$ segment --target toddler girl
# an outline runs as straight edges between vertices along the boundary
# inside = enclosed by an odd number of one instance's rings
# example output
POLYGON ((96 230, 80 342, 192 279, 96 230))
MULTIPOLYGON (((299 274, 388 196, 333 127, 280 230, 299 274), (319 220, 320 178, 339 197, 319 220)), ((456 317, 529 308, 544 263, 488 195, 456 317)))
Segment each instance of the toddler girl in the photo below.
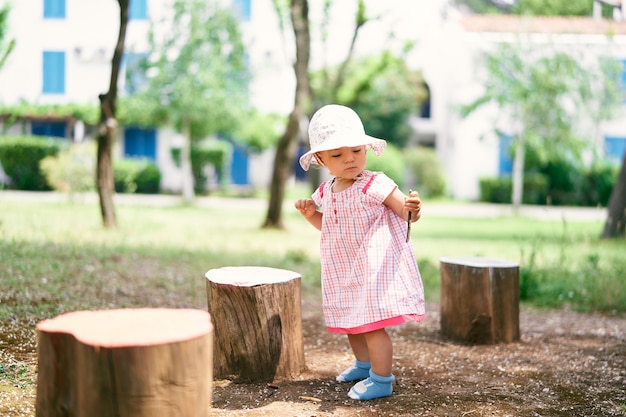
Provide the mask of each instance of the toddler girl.
POLYGON ((386 141, 366 135, 360 117, 350 108, 333 104, 322 107, 314 114, 308 127, 311 150, 302 156, 299 162, 306 171, 312 162, 328 169, 332 178, 319 186, 310 199, 301 199, 295 202, 296 209, 315 227, 321 231, 320 246, 322 294, 324 316, 328 331, 346 334, 355 358, 354 364, 336 377, 338 382, 358 381, 347 394, 353 399, 368 400, 391 395, 395 378, 392 372, 392 341, 384 328, 410 321, 423 321, 425 313, 423 287, 412 244, 407 237, 407 221, 418 221, 421 213, 421 200, 416 192, 406 197, 385 173, 365 170, 367 148, 380 157, 386 146, 386 141))

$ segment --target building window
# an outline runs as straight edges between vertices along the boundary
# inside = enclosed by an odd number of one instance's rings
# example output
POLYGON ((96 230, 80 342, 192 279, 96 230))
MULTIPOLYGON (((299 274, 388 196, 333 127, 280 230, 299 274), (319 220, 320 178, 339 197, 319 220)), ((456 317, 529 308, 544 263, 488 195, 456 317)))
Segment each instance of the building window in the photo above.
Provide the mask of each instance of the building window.
POLYGON ((134 94, 147 84, 147 78, 145 72, 141 67, 141 61, 147 57, 147 53, 142 53, 126 52, 124 55, 122 64, 124 69, 125 78, 124 91, 128 94, 134 94))
POLYGON ((129 9, 129 20, 148 20, 147 5, 147 0, 130 0, 129 9))
POLYGON ((604 138, 605 144, 605 155, 607 159, 620 165, 625 156, 626 152, 626 137, 611 136, 607 136, 604 138))
POLYGON ((42 136, 66 138, 66 122, 31 122, 31 135, 42 136))
POLYGON ((45 19, 64 19, 66 16, 66 0, 44 0, 44 10, 43 14, 45 19))
POLYGON ((46 94, 65 94, 65 52, 59 51, 43 51, 43 87, 42 92, 46 94))
POLYGON ((242 21, 247 22, 251 20, 251 0, 233 0, 233 4, 235 12, 235 16, 236 16, 242 21))
POLYGON ((513 136, 509 134, 501 134, 499 144, 499 172, 500 176, 508 176, 512 174, 512 167, 513 163, 511 154, 513 153, 511 148, 512 144, 513 136))
POLYGON ((156 161, 156 150, 157 146, 156 139, 156 130, 137 127, 126 127, 124 134, 124 157, 133 158, 146 158, 154 162, 156 161))

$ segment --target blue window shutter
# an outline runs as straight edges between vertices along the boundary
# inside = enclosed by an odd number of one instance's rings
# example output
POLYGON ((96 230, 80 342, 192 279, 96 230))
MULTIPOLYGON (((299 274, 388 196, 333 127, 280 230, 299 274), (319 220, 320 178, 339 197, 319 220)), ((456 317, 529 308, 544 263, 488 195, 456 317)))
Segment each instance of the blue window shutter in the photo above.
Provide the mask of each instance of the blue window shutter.
POLYGON ((42 92, 50 94, 65 94, 65 52, 61 51, 43 51, 43 85, 42 92))
POLYGON ((64 19, 66 16, 66 0, 44 0, 44 18, 49 18, 64 19))
POLYGON ((146 158, 154 162, 156 161, 156 129, 147 129, 136 127, 126 127, 124 134, 124 156, 131 158, 146 158))
POLYGON ((248 170, 248 154, 245 148, 237 144, 233 144, 233 152, 231 164, 231 183, 237 185, 249 185, 248 170))
POLYGON ((247 22, 251 20, 251 0, 233 0, 233 4, 235 11, 237 17, 242 21, 247 22))
POLYGON ((130 0, 129 9, 129 20, 147 20, 148 16, 147 9, 147 0, 130 0))
POLYGON ((501 134, 499 144, 499 173, 501 176, 506 175, 510 175, 512 172, 512 167, 511 148, 513 136, 509 134, 501 134))
POLYGON ((58 137, 65 138, 66 136, 66 122, 31 122, 31 135, 42 136, 58 137))
POLYGON ((605 143, 605 156, 610 160, 617 163, 621 163, 626 153, 626 137, 608 136, 604 137, 605 143))

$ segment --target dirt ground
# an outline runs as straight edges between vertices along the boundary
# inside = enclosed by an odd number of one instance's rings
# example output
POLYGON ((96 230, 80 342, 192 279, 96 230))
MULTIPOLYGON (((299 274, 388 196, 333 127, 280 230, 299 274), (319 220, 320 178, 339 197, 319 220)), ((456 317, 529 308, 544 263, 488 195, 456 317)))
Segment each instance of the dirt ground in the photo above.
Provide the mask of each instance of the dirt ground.
MULTIPOLYGON (((469 346, 442 339, 439 326, 439 305, 427 303, 427 319, 421 323, 409 323, 389 328, 394 344, 394 372, 396 379, 392 396, 365 402, 351 400, 347 395, 352 383, 335 383, 335 375, 353 362, 345 336, 328 333, 323 324, 318 295, 307 295, 303 302, 303 333, 307 370, 297 381, 250 384, 239 384, 224 380, 214 380, 212 408, 208 417, 263 416, 294 417, 354 416, 626 416, 626 317, 616 317, 559 310, 541 311, 523 307, 520 316, 521 341, 509 344, 469 346)), ((24 388, 8 388, 7 381, 0 383, 0 415, 10 417, 34 417, 35 385, 28 382, 24 388)), ((36 352, 34 332, 30 329, 20 343, 11 343, 11 352, 0 350, 0 357, 11 357, 26 365, 23 378, 36 378, 36 352)), ((0 330, 0 348, 10 346, 4 336, 19 334, 10 324, 0 330)), ((33 327, 15 323, 20 328, 33 327)))
POLYGON ((440 334, 438 304, 428 304, 427 319, 422 323, 409 323, 388 329, 394 342, 394 372, 396 380, 392 397, 362 402, 351 399, 346 395, 352 383, 335 383, 335 375, 353 362, 345 336, 328 333, 323 324, 320 307, 316 297, 303 299, 303 329, 307 370, 298 381, 251 384, 238 384, 228 381, 215 380, 211 416, 472 416, 626 416, 626 318, 581 314, 569 311, 539 311, 523 308, 520 317, 521 342, 507 344, 471 346, 443 340, 440 334))

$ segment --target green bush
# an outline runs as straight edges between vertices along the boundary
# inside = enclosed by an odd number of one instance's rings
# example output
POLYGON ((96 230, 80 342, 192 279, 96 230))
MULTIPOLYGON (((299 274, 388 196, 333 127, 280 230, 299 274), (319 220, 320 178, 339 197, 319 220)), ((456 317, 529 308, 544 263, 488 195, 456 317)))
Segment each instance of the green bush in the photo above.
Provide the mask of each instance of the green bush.
POLYGON ((135 193, 137 185, 136 187, 135 179, 139 172, 139 168, 136 160, 128 159, 116 159, 113 164, 114 178, 114 188, 116 193, 135 193))
POLYGON ((140 168, 135 179, 136 187, 136 193, 147 194, 158 194, 160 190, 161 173, 158 167, 153 163, 145 161, 140 168))
POLYGON ((51 189, 44 174, 40 168, 40 161, 49 156, 57 155, 62 146, 62 140, 36 136, 5 136, 0 138, 0 162, 4 171, 11 180, 9 185, 12 189, 35 191, 47 191, 51 189))
POLYGON ((613 189, 616 183, 619 172, 619 167, 611 162, 605 161, 593 164, 590 168, 585 171, 582 192, 582 196, 581 204, 588 206, 598 206, 607 207, 613 189))
POLYGON ((545 176, 548 180, 549 187, 548 194, 548 200, 549 204, 558 206, 567 205, 581 205, 581 194, 584 176, 581 162, 573 158, 562 157, 560 158, 554 158, 541 166, 539 172, 545 176))
MULTIPOLYGON (((395 146, 388 143, 384 153, 379 157, 376 156, 373 151, 368 150, 367 155, 367 169, 371 171, 381 171, 396 182, 401 189, 403 189, 405 184, 405 179, 406 167, 402 152, 395 146)), ((408 190, 402 190, 407 194, 408 190)))
POLYGON ((159 192, 161 175, 158 167, 150 161, 143 159, 120 159, 114 161, 113 167, 114 169, 114 181, 115 191, 119 193, 132 193, 155 194, 159 192))
POLYGON ((446 179, 444 171, 434 149, 425 147, 417 147, 406 149, 404 153, 409 170, 415 179, 416 183, 416 188, 422 196, 429 197, 437 197, 444 196, 446 192, 446 179))
POLYGON ((493 178, 491 177, 485 177, 480 179, 479 184, 480 193, 479 200, 485 202, 507 204, 511 202, 512 181, 510 177, 493 178))
MULTIPOLYGON (((479 180, 480 196, 480 201, 493 203, 510 204, 512 201, 512 180, 510 177, 490 178, 485 177, 479 180)), ((548 190, 548 180, 543 174, 527 174, 524 179, 523 203, 528 204, 545 205, 547 200, 548 190)))
MULTIPOLYGON (((524 177, 524 188, 523 203, 527 204, 567 206, 607 206, 612 191, 616 183, 618 174, 618 167, 608 162, 598 162, 586 169, 582 168, 579 164, 561 160, 555 160, 538 167, 533 168, 533 172, 527 172, 524 177)), ((499 178, 480 178, 480 201, 499 203, 511 203, 512 180, 509 176, 499 178)))
POLYGON ((543 174, 536 174, 527 173, 524 177, 523 197, 522 199, 524 204, 544 205, 548 203, 549 179, 543 174))
POLYGON ((77 144, 73 144, 66 149, 61 150, 56 156, 48 156, 41 160, 40 167, 48 182, 55 190, 70 193, 78 193, 82 192, 93 191, 95 187, 96 145, 95 141, 91 141, 85 143, 77 144))

